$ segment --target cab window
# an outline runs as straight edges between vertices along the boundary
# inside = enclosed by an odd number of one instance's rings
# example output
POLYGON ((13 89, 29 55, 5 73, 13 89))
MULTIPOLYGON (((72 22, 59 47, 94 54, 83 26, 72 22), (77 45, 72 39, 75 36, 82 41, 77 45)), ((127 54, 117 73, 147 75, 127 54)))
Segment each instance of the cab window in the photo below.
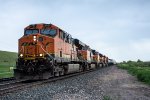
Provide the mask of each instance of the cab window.
POLYGON ((39 33, 39 30, 37 29, 28 29, 26 30, 25 31, 25 35, 27 35, 39 33))
POLYGON ((57 32, 56 29, 42 29, 41 32, 41 34, 48 35, 53 37, 56 36, 57 32))

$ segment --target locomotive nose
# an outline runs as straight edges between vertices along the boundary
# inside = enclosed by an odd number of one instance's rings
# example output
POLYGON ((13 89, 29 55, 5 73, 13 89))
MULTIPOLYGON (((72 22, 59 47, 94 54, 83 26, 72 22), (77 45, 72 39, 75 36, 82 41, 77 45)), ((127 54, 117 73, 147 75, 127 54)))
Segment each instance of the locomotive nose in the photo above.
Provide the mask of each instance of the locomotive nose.
MULTIPOLYGON (((39 52, 38 53, 38 48, 39 50, 37 43, 38 45, 38 34, 33 34, 35 35, 30 35, 25 37, 20 40, 20 45, 21 43, 20 47, 21 45, 20 52, 20 57, 24 57, 28 59, 31 59, 29 58, 34 59, 36 57, 39 52)), ((41 54, 40 55, 41 57, 41 54)))

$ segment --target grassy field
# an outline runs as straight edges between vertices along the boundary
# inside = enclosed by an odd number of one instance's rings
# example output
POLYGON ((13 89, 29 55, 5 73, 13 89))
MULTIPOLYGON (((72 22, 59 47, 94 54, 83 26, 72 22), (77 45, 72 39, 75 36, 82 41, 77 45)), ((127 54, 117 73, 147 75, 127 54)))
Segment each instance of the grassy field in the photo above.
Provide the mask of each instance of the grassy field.
POLYGON ((13 70, 15 67, 15 65, 17 57, 17 53, 12 52, 0 51, 0 78, 4 78, 13 77, 13 70))
POLYGON ((132 74, 133 75, 135 75, 138 79, 138 80, 150 85, 150 62, 146 62, 138 61, 136 62, 130 61, 127 62, 119 63, 118 66, 120 68, 128 70, 128 72, 132 74))

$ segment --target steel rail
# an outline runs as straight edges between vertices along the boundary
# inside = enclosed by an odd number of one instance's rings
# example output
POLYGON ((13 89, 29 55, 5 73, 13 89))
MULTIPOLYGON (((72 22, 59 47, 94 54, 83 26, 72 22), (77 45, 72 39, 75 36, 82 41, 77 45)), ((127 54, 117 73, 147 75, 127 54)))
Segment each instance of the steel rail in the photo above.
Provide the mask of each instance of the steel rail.
MULTIPOLYGON (((18 81, 18 83, 19 84, 15 85, 16 83, 15 82, 12 84, 15 84, 9 87, 1 88, 0 91, 0 96, 5 94, 14 92, 20 90, 27 88, 28 88, 40 85, 48 83, 53 82, 64 79, 75 76, 83 74, 94 71, 98 69, 99 69, 98 67, 97 69, 87 70, 88 71, 74 73, 61 76, 57 77, 49 78, 51 79, 41 81, 37 81, 29 83, 22 83, 22 81, 18 81)), ((8 85, 12 85, 10 84, 8 83, 8 85)))

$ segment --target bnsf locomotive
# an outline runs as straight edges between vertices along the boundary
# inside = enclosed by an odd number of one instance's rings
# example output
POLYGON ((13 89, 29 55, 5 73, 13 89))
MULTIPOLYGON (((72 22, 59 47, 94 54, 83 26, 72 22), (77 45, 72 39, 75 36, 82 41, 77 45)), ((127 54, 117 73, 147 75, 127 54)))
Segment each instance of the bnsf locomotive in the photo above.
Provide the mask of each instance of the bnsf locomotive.
POLYGON ((51 77, 59 76, 72 73, 84 71, 97 68, 100 67, 107 66, 108 64, 108 57, 107 57, 92 49, 87 45, 80 41, 80 40, 72 38, 71 35, 66 32, 58 27, 52 24, 34 24, 27 26, 24 30, 24 36, 19 39, 18 58, 16 64, 16 69, 14 69, 14 74, 17 80, 18 79, 27 79, 31 80, 42 79, 47 79, 51 77))

